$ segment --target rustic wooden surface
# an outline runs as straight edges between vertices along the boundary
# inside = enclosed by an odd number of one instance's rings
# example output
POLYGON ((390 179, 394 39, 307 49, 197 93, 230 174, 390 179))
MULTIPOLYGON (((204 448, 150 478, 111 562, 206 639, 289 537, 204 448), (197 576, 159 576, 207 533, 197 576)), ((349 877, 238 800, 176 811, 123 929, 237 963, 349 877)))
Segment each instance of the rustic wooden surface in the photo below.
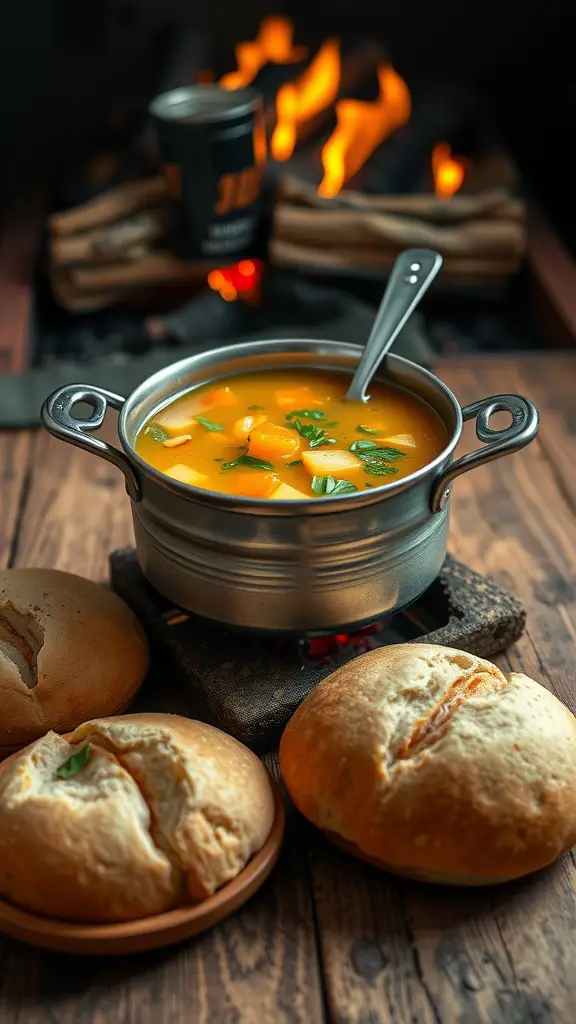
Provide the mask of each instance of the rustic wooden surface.
MULTIPOLYGON (((514 884, 478 891, 455 891, 398 881, 335 850, 299 821, 292 819, 282 860, 270 881, 246 907, 207 935, 173 950, 125 959, 73 961, 29 949, 0 937, 0 1020, 5 1024, 181 1024, 322 1024, 571 1024, 576 1017, 576 862, 572 853, 547 872, 514 884)), ((529 613, 526 635, 500 662, 534 675, 576 711, 576 356, 565 354, 540 357, 453 360, 438 370, 463 403, 494 393, 521 392, 537 401, 543 417, 539 439, 523 453, 463 476, 454 486, 451 549, 455 556, 491 576, 525 602, 529 613)), ((2 564, 56 566, 102 580, 106 575, 108 550, 131 542, 129 507, 119 475, 105 463, 43 435, 24 433, 0 436, 0 556, 2 564)), ((186 712, 192 705, 188 695, 154 687, 153 679, 141 696, 143 706, 186 712)), ((472 426, 467 427, 465 448, 476 447, 472 426)))

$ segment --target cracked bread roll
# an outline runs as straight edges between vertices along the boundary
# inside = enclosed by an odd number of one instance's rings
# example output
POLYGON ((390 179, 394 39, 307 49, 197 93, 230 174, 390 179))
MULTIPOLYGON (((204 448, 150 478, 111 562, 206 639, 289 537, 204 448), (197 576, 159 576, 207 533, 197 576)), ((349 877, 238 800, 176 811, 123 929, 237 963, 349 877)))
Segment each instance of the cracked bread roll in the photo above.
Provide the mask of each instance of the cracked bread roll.
POLYGON ((0 757, 28 744, 48 731, 67 732, 88 719, 113 714, 124 709, 138 690, 148 670, 149 652, 146 636, 131 610, 117 595, 104 586, 78 576, 57 570, 31 568, 0 571, 0 688, 3 694, 0 714, 0 757))
POLYGON ((83 723, 68 740, 51 732, 17 755, 0 773, 0 895, 21 907, 46 916, 88 923, 119 922, 156 914, 187 902, 203 899, 236 876, 265 842, 273 825, 274 800, 268 774, 258 758, 235 739, 204 723, 164 714, 140 714, 83 723))
POLYGON ((517 878, 548 865, 576 843, 576 717, 546 689, 523 674, 504 675, 494 664, 466 653, 434 645, 408 644, 374 650, 345 665, 318 686, 305 699, 287 725, 280 744, 280 767, 290 798, 306 818, 349 851, 392 872, 425 881, 454 885, 483 885, 517 878))

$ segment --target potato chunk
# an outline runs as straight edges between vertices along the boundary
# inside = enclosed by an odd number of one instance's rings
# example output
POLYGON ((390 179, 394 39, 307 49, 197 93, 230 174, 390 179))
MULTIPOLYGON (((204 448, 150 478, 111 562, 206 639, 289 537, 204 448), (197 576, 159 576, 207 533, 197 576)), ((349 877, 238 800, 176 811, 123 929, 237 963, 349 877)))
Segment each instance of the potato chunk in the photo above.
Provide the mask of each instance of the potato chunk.
POLYGON ((254 415, 247 415, 235 421, 231 429, 232 434, 234 438, 242 442, 246 440, 251 430, 267 421, 266 415, 260 414, 254 415))
POLYGON ((269 496, 272 500, 299 500, 309 498, 312 496, 282 482, 269 496))
POLYGON ((382 446, 413 449, 418 447, 417 441, 411 433, 401 433, 390 436, 374 438, 376 444, 382 446))
POLYGON ((155 422, 172 437, 182 436, 190 433, 199 426, 193 412, 180 411, 177 409, 169 409, 155 418, 155 422))
POLYGON ((248 440, 248 455, 268 461, 281 460, 288 460, 293 458, 298 454, 301 444, 301 438, 294 430, 267 422, 251 430, 248 440))
POLYGON ((312 476, 331 476, 348 478, 357 474, 363 470, 364 466, 362 460, 348 450, 319 449, 301 452, 301 457, 305 467, 312 476))
POLYGON ((194 486, 203 486, 208 480, 207 476, 184 464, 177 464, 165 470, 165 474, 178 481, 194 486))

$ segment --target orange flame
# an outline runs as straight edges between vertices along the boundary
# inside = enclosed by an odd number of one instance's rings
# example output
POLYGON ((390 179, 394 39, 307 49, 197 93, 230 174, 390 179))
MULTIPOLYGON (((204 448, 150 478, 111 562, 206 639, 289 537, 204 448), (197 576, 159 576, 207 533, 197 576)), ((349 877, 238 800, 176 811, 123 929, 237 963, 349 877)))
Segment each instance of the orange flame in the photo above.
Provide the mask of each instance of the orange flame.
POLYGON ((431 159, 435 193, 437 197, 447 199, 454 195, 462 185, 466 169, 466 161, 461 157, 452 157, 450 146, 446 143, 440 142, 434 148, 431 159))
POLYGON ((267 63, 278 64, 291 64, 304 60, 307 54, 307 47, 292 45, 294 26, 289 19, 279 16, 274 16, 263 20, 260 25, 257 37, 254 41, 240 42, 235 48, 237 70, 222 76, 219 83, 224 89, 233 90, 247 86, 254 80, 258 73, 267 63))
POLYGON ((278 91, 276 103, 277 122, 271 141, 272 156, 278 161, 287 161, 292 154, 296 143, 298 128, 335 102, 339 90, 341 69, 339 39, 331 38, 325 41, 308 67, 296 81, 283 85, 278 91))
POLYGON ((380 96, 375 102, 365 102, 349 99, 339 101, 336 105, 337 126, 323 148, 321 154, 324 176, 317 193, 326 197, 335 196, 347 181, 357 173, 375 149, 396 130, 408 121, 411 113, 411 98, 407 85, 391 66, 383 66, 378 69, 380 96))

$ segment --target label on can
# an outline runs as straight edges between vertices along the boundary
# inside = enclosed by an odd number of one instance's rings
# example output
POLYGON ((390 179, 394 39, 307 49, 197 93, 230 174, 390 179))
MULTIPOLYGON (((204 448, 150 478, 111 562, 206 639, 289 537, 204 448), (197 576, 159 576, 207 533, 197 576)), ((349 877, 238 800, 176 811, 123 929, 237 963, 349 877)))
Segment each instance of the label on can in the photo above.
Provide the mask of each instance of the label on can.
POLYGON ((221 260, 229 263, 240 259, 260 256, 263 245, 263 205, 261 196, 266 160, 266 139, 261 107, 259 103, 241 122, 178 126, 164 125, 160 138, 166 187, 172 203, 172 246, 181 258, 216 264, 221 260))

